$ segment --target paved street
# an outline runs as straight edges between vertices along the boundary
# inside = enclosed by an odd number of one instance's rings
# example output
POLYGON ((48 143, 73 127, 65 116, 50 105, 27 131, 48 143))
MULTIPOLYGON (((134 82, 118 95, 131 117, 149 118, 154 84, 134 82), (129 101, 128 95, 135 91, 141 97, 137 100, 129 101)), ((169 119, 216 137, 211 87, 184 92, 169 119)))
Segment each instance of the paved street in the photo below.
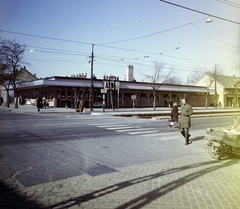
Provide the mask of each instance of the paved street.
MULTIPOLYGON (((67 112, 56 115, 53 111, 47 114, 32 112, 8 112, 0 110, 1 132, 1 170, 4 171, 0 174, 1 186, 0 208, 132 208, 217 208, 239 208, 240 202, 239 198, 240 192, 240 166, 238 157, 224 158, 220 161, 212 160, 206 149, 206 142, 202 139, 204 135, 204 120, 195 120, 191 132, 194 143, 186 147, 177 129, 170 129, 166 120, 160 121, 155 121, 151 119, 125 118, 108 115, 77 114, 67 112), (57 134, 53 134, 55 130, 59 130, 57 134), (12 132, 8 127, 12 125, 12 132)), ((231 123, 232 118, 226 118, 225 123, 218 119, 218 125, 231 123)))

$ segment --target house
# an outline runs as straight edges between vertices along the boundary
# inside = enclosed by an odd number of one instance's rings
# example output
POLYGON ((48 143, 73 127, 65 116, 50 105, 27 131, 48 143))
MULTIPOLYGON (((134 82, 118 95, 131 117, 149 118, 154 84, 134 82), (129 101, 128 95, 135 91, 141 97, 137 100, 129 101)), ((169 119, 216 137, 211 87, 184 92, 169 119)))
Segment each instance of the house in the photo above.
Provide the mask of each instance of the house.
MULTIPOLYGON (((19 73, 16 78, 17 82, 16 83, 31 81, 39 80, 38 79, 38 78, 27 70, 25 66, 24 67, 20 69, 19 73)), ((4 98, 3 99, 3 103, 7 103, 8 99, 7 98, 7 92, 5 88, 3 87, 5 86, 0 85, 0 97, 4 98)), ((14 100, 14 93, 12 89, 11 88, 10 86, 9 97, 9 101, 11 104, 14 100)))
MULTIPOLYGON (((199 86, 203 86, 214 91, 216 85, 216 97, 211 97, 210 105, 214 107, 214 99, 217 105, 217 106, 224 107, 239 107, 240 105, 240 77, 232 76, 216 75, 216 80, 215 78, 215 74, 206 74, 194 85, 199 86)), ((211 95, 215 95, 215 93, 210 93, 211 95)))

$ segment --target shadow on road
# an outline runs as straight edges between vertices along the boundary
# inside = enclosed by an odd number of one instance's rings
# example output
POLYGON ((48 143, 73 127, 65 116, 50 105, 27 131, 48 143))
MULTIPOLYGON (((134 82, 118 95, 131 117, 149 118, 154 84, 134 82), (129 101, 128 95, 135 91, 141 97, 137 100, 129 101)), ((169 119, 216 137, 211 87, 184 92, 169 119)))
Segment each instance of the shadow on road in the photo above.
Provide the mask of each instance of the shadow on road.
POLYGON ((185 184, 211 172, 220 169, 220 168, 230 166, 234 164, 240 160, 234 160, 216 161, 212 161, 194 164, 181 167, 174 168, 157 173, 150 175, 126 181, 106 187, 102 189, 94 191, 90 193, 85 194, 85 195, 74 198, 55 204, 51 205, 51 208, 59 207, 62 208, 66 205, 69 207, 80 205, 84 202, 90 201, 93 199, 98 198, 125 188, 163 176, 168 175, 186 170, 208 165, 208 167, 196 172, 191 173, 173 181, 163 185, 130 201, 124 204, 117 207, 116 209, 134 208, 138 209, 143 207, 158 198, 185 184))
MULTIPOLYGON (((190 139, 193 141, 205 140, 204 137, 206 136, 198 136, 190 139)), ((206 143, 207 145, 207 141, 206 139, 206 143)))
POLYGON ((20 193, 22 192, 12 188, 2 181, 0 181, 0 208, 9 209, 21 208, 24 209, 37 209, 35 208, 42 209, 46 209, 46 207, 36 202, 35 198, 33 198, 27 197, 25 193, 20 193))

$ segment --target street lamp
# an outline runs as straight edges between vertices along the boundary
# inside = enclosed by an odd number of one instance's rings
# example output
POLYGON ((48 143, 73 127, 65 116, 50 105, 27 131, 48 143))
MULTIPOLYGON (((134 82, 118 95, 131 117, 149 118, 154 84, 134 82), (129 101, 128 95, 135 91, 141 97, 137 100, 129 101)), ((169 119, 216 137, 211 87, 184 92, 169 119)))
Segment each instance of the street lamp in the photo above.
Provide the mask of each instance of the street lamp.
POLYGON ((209 16, 206 20, 206 23, 208 23, 212 22, 212 20, 209 16))

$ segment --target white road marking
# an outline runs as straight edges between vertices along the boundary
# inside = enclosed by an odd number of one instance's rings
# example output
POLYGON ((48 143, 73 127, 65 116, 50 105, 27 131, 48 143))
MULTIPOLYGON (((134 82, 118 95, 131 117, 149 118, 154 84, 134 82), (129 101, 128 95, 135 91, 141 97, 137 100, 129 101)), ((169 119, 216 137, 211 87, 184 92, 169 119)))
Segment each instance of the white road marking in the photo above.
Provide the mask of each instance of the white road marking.
POLYGON ((132 135, 141 134, 145 134, 150 133, 154 133, 158 132, 158 130, 152 131, 154 130, 150 130, 148 131, 141 131, 131 132, 127 133, 132 135))
POLYGON ((110 127, 106 129, 110 130, 114 130, 119 131, 117 130, 121 131, 125 131, 125 130, 128 131, 130 131, 128 130, 133 128, 134 127, 123 126, 125 127, 110 127), (126 130, 126 129, 127 129, 127 130, 126 130))
POLYGON ((139 130, 140 131, 153 129, 155 128, 136 128, 130 127, 130 129, 122 130, 116 130, 119 132, 134 131, 139 130))

